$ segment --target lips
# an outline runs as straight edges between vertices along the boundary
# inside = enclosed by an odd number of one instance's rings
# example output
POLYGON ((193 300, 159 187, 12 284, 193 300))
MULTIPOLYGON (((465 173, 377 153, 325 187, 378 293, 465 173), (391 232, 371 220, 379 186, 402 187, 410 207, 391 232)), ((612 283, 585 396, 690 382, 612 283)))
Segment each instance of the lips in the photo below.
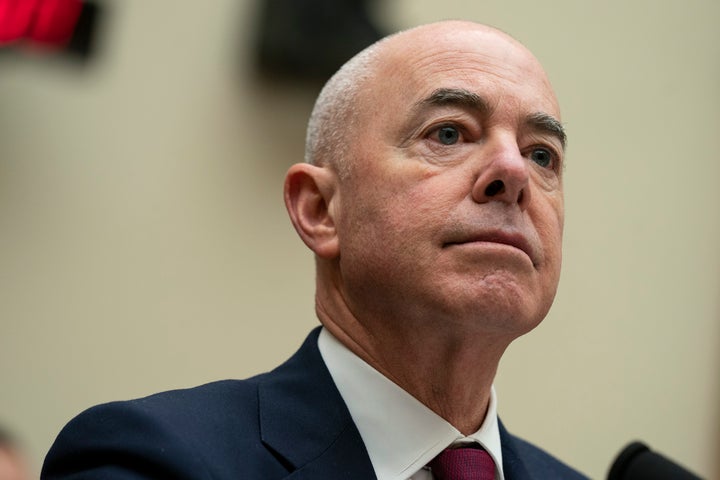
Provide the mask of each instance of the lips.
POLYGON ((475 243, 486 243, 506 245, 513 247, 522 251, 530 258, 533 264, 537 264, 537 254, 532 244, 525 235, 520 233, 501 230, 495 230, 493 231, 487 231, 470 233, 459 236, 459 238, 445 243, 443 247, 450 247, 460 245, 471 245, 475 243))

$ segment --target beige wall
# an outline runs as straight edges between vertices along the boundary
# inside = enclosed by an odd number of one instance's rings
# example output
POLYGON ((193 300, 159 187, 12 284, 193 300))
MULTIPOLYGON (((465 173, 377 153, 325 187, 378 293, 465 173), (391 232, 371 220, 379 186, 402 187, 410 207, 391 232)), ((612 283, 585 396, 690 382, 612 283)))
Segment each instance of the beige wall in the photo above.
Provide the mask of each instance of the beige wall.
MULTIPOLYGON (((313 261, 289 226, 280 197, 284 169, 301 158, 304 124, 315 92, 308 88, 259 86, 248 69, 248 43, 253 27, 254 3, 225 0, 213 2, 125 0, 111 3, 101 58, 84 70, 32 57, 0 57, 0 420, 22 435, 37 465, 64 422, 90 404, 267 370, 289 355, 316 321, 312 309, 313 261)), ((720 4, 712 0, 679 2, 635 1, 490 2, 390 0, 377 12, 388 29, 451 17, 489 22, 513 34, 530 47, 545 64, 563 106, 570 142, 566 182, 567 211, 564 274, 555 307, 543 325, 508 350, 497 382, 501 415, 510 429, 538 443, 595 478, 602 478, 614 454, 630 439, 640 438, 708 477, 720 477, 720 199, 717 137, 720 127, 720 4)))

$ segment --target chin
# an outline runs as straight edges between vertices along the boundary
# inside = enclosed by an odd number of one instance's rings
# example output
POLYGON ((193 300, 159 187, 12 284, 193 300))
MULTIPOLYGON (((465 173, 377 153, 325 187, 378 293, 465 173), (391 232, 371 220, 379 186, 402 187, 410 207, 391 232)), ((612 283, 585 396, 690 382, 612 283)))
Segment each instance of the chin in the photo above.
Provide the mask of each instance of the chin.
POLYGON ((453 317, 457 319, 467 318, 463 323, 473 326, 482 332, 494 332, 516 338, 529 332, 539 325, 547 314, 552 303, 552 299, 548 300, 537 292, 520 289, 508 288, 506 284, 504 288, 483 289, 473 292, 466 292, 462 295, 447 297, 455 300, 449 307, 454 309, 453 317))
POLYGON ((477 317, 476 318, 483 330, 489 332, 493 332, 506 335, 513 338, 517 338, 531 331, 542 322, 544 315, 537 314, 536 312, 527 312, 517 308, 514 310, 492 311, 477 317))

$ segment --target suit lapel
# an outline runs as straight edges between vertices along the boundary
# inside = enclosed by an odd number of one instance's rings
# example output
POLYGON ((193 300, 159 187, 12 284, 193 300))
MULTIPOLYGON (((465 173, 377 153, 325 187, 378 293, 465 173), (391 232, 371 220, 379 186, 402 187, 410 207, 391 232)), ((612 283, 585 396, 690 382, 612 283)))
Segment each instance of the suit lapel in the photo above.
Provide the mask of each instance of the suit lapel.
POLYGON ((505 428, 499 418, 498 423, 500 436, 503 460, 503 469, 506 480, 528 480, 532 478, 517 449, 516 441, 505 428))
POLYGON ((364 445, 353 424, 342 432, 329 447, 316 458, 289 475, 286 480, 352 479, 363 480, 375 480, 376 478, 364 445))
POLYGON ((365 447, 345 405, 323 361, 317 346, 319 327, 310 334, 298 352, 285 363, 273 371, 259 384, 259 421, 262 441, 285 465, 292 472, 288 478, 294 480, 337 478, 365 480, 376 478, 365 447))

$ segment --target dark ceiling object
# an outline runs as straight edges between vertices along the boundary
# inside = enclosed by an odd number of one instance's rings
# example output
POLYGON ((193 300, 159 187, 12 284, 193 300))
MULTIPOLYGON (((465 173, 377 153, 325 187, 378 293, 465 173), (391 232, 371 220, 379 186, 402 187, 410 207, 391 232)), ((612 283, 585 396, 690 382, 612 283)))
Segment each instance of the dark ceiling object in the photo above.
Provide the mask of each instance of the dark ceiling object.
POLYGON ((94 50, 94 40, 101 9, 97 3, 91 1, 71 0, 0 0, 0 46, 30 45, 57 52, 67 53, 82 59, 90 57, 94 50))
POLYGON ((96 47, 96 43, 95 39, 97 34, 99 22, 101 18, 101 8, 97 3, 89 2, 83 2, 83 7, 70 40, 65 48, 67 52, 78 56, 85 59, 89 58, 94 54, 96 47))
POLYGON ((361 50, 384 36, 369 18, 368 0, 264 0, 261 5, 260 17, 257 35, 256 62, 261 73, 293 79, 326 80, 346 61, 361 50))

